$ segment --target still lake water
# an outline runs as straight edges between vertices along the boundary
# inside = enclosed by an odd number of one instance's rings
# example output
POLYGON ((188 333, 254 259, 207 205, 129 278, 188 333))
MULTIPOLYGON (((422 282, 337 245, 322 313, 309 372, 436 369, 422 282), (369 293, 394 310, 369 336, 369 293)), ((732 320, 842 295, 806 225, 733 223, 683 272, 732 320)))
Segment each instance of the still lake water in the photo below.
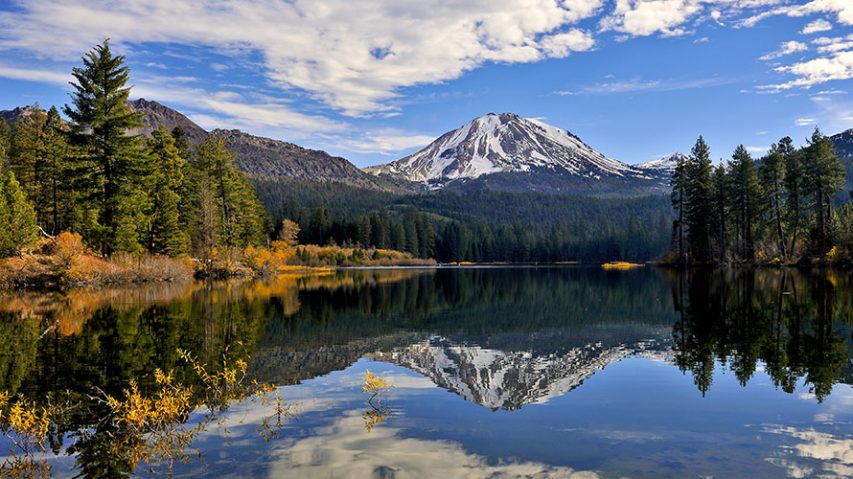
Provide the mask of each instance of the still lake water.
MULTIPOLYGON (((804 275, 791 271, 697 272, 685 277, 649 268, 618 272, 582 267, 345 271, 314 277, 286 277, 267 282, 151 286, 146 288, 0 295, 0 389, 36 399, 65 391, 90 395, 95 388, 119 395, 131 378, 147 378, 155 368, 181 368, 176 348, 187 349, 200 359, 212 361, 238 346, 252 357, 249 373, 279 386, 279 395, 294 412, 272 438, 259 432, 268 411, 258 402, 237 403, 217 426, 200 434, 191 445, 199 456, 174 467, 174 477, 440 477, 656 478, 661 477, 853 477, 853 279, 846 274, 804 275), (367 403, 361 379, 368 369, 395 384, 376 410, 367 403)), ((124 472, 96 449, 74 449, 72 438, 58 430, 49 459, 54 477, 103 476, 124 472)), ((158 476, 166 472, 139 467, 136 474, 158 476)), ((73 419, 82 425, 97 423, 84 413, 73 419)), ((0 438, 0 452, 9 449, 0 438)))

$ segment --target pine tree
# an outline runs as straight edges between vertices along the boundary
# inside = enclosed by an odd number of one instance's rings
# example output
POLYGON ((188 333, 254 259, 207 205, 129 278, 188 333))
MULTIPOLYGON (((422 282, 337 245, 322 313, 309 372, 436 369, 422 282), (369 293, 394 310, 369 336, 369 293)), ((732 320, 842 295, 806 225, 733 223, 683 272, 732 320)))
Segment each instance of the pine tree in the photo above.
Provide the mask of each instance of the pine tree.
POLYGON ((419 245, 417 227, 417 213, 414 208, 410 208, 405 214, 403 219, 405 234, 405 251, 417 256, 420 250, 419 245))
POLYGON ((805 150, 804 177, 805 192, 811 197, 815 215, 815 233, 814 237, 816 252, 821 258, 827 253, 830 247, 828 235, 831 221, 832 197, 843 187, 846 171, 836 155, 832 142, 816 128, 805 150))
POLYGON ((27 200, 12 171, 8 171, 0 179, 0 224, 4 225, 0 230, 0 257, 15 255, 19 249, 36 241, 38 237, 38 229, 34 209, 27 200))
POLYGON ((7 167, 7 165, 10 140, 10 129, 8 123, 2 118, 0 118, 0 174, 4 173, 7 167))
POLYGON ((672 226, 674 247, 676 248, 677 260, 680 265, 685 261, 684 234, 684 210, 686 183, 686 163, 683 158, 679 156, 670 180, 671 192, 671 200, 675 215, 672 226))
POLYGON ((41 210, 42 206, 46 203, 41 196, 44 171, 44 133, 47 116, 46 112, 35 105, 29 111, 27 115, 22 115, 17 121, 10 140, 9 166, 21 188, 29 199, 34 203, 37 219, 42 219, 44 215, 41 210))
POLYGON ((132 111, 127 104, 130 88, 126 86, 129 74, 123 56, 113 56, 109 46, 110 41, 106 40, 83 57, 83 67, 75 67, 72 71, 73 78, 72 106, 66 105, 63 112, 71 119, 70 137, 73 144, 81 147, 81 154, 76 160, 79 177, 75 179, 77 185, 85 189, 87 193, 79 200, 98 202, 98 222, 92 233, 97 237, 87 239, 108 254, 117 250, 138 250, 140 237, 148 221, 140 212, 147 211, 142 182, 150 172, 141 137, 127 134, 139 125, 144 114, 132 111))
POLYGON ((761 185, 768 201, 767 206, 780 254, 784 260, 786 256, 786 242, 783 227, 783 206, 785 190, 785 158, 777 144, 773 144, 769 153, 763 158, 759 171, 761 185))
POLYGON ((710 222, 713 212, 713 200, 712 165, 710 157, 710 150, 704 139, 700 136, 692 149, 690 158, 684 169, 685 177, 684 220, 688 230, 688 242, 691 255, 695 261, 706 262, 711 259, 710 243, 711 231, 710 222))
POLYGON ((713 175, 713 184, 714 208, 712 218, 712 230, 718 254, 719 261, 722 265, 726 260, 727 242, 727 209, 730 179, 724 166, 721 164, 715 168, 713 175))
POLYGON ((191 155, 191 147, 188 139, 184 130, 181 126, 176 126, 171 130, 171 135, 174 139, 175 145, 178 150, 180 157, 185 159, 189 159, 191 155))
POLYGON ((330 239, 331 221, 328 209, 324 206, 321 206, 314 209, 314 210, 309 223, 309 228, 310 232, 307 238, 307 242, 313 244, 324 244, 330 239))
POLYGON ((369 247, 372 235, 372 227, 371 220, 369 216, 364 216, 361 220, 358 225, 358 243, 363 247, 369 247))
POLYGON ((761 189, 754 162, 751 156, 743 145, 738 145, 733 155, 730 166, 732 182, 731 189, 732 210, 735 218, 736 250, 742 260, 751 261, 755 259, 755 236, 763 200, 761 189))
MULTIPOLYGON (((424 214, 418 214, 417 230, 419 249, 418 257, 425 258, 432 258, 435 253, 435 246, 436 236, 432 221, 424 214)), ((484 235, 484 246, 487 239, 484 235)))
POLYGON ((41 222, 51 234, 56 234, 72 226, 74 214, 74 186, 72 182, 73 175, 68 164, 68 158, 71 151, 67 141, 66 127, 56 107, 51 107, 47 115, 47 119, 44 128, 44 157, 45 172, 43 200, 47 201, 49 205, 45 208, 46 218, 41 222))
POLYGON ((28 114, 18 120, 10 141, 9 167, 14 171, 22 189, 35 209, 37 222, 47 231, 54 234, 71 226, 73 215, 73 186, 70 180, 70 171, 67 165, 69 150, 66 137, 65 127, 57 109, 53 107, 47 112, 35 107, 28 114))
POLYGON ((214 247, 234 248, 254 244, 259 244, 265 239, 267 227, 265 212, 256 197, 252 186, 244 175, 237 170, 233 162, 234 155, 225 146, 224 137, 209 137, 199 144, 193 159, 189 164, 190 198, 189 202, 192 244, 205 252, 214 247))
POLYGON ((150 252, 174 257, 187 253, 188 239, 182 227, 179 208, 181 201, 180 193, 184 180, 185 161, 180 155, 174 139, 162 125, 153 135, 152 139, 148 142, 152 158, 155 164, 152 175, 152 188, 149 193, 151 201, 151 210, 149 214, 151 224, 147 244, 150 252))
POLYGON ((785 170, 784 187, 786 195, 785 204, 785 221, 789 246, 787 252, 787 257, 793 257, 796 253, 795 249, 797 242, 800 238, 802 226, 805 222, 803 212, 803 199, 804 193, 802 159, 802 153, 795 148, 792 139, 786 136, 780 140, 777 146, 777 150, 783 157, 785 161, 785 170))

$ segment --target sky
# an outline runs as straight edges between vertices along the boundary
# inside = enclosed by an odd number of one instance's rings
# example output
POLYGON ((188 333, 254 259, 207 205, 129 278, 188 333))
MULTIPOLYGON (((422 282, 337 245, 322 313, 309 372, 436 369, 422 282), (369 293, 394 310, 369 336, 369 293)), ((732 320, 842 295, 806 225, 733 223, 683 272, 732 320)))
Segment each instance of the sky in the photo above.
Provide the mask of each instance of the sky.
POLYGON ((37 103, 43 107, 68 104, 70 71, 93 46, 107 38, 131 68, 132 97, 154 100, 179 110, 206 129, 233 128, 326 151, 365 166, 390 162, 418 150, 440 135, 486 113, 512 112, 566 129, 608 157, 635 165, 676 151, 687 152, 700 134, 705 137, 716 159, 728 159, 738 143, 761 156, 772 143, 787 135, 801 145, 816 126, 829 135, 853 127, 853 0, 264 0, 0 0, 0 110, 37 103))

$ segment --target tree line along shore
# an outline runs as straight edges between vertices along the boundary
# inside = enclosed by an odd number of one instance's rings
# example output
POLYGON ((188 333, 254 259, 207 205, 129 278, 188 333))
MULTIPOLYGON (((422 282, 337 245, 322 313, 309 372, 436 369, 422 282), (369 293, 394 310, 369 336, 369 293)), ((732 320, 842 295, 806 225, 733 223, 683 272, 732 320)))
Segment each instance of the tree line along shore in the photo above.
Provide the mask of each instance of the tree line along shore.
POLYGON ((671 250, 664 259, 664 263, 672 265, 756 265, 849 266, 853 257, 853 209, 849 192, 842 191, 845 181, 845 169, 828 138, 816 128, 805 146, 797 149, 789 136, 773 144, 767 154, 755 161, 743 145, 738 146, 728 162, 712 166, 709 147, 702 137, 697 140, 688 157, 678 162, 671 177, 673 214, 671 250))

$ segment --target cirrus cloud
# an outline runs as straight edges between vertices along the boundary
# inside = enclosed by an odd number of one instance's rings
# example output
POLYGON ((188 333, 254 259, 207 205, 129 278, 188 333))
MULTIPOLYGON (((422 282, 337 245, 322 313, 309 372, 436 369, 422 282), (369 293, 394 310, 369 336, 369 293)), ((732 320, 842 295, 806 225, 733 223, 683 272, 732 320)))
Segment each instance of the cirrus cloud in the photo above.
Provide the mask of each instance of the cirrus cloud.
POLYGON ((793 53, 800 52, 808 50, 808 46, 804 43, 796 41, 788 41, 781 44, 777 50, 766 54, 760 57, 760 59, 766 61, 775 59, 792 54, 793 53))

